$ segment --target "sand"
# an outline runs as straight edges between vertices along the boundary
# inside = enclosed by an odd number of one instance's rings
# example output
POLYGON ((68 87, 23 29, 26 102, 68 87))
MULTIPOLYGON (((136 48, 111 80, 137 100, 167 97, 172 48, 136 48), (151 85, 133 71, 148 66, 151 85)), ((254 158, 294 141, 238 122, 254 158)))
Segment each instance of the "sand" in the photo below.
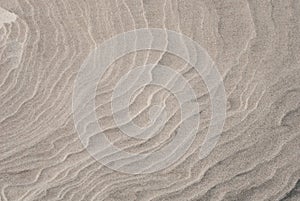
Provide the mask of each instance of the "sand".
MULTIPOLYGON (((138 1, 134 0, 68 0, 60 1, 38 0, 0 0, 0 171, 0 201, 68 200, 72 201, 125 200, 182 200, 274 201, 279 200, 300 201, 300 19, 300 0, 276 0, 271 1, 253 0, 151 0, 138 1), (167 66, 180 74, 191 85, 196 97, 193 101, 198 104, 199 126, 189 126, 190 130, 196 129, 196 135, 188 149, 168 166, 143 175, 137 169, 130 173, 114 169, 120 161, 103 164, 106 155, 102 153, 98 159, 93 156, 80 137, 79 128, 74 119, 74 90, 79 73, 90 53, 110 38, 125 32, 142 28, 155 28, 174 31, 190 38, 204 48, 221 77, 226 96, 226 116, 224 126, 211 150, 205 156, 201 148, 207 136, 212 115, 212 96, 203 77, 189 64, 181 58, 167 51, 147 50, 135 51, 116 60, 96 82, 95 115, 105 137, 116 147, 130 153, 138 154, 155 152, 170 143, 178 134, 178 127, 184 123, 180 116, 182 107, 172 92, 157 85, 146 85, 133 92, 127 109, 133 118, 131 122, 140 127, 147 127, 164 106, 167 118, 163 128, 150 138, 136 139, 124 134, 123 127, 117 125, 112 114, 112 102, 113 92, 123 76, 140 66, 151 64, 167 66)), ((157 76, 166 80, 170 77, 152 70, 154 80, 157 76)), ((81 128, 94 131, 94 125, 90 124, 81 128)), ((97 143, 96 135, 86 139, 93 143, 97 143)), ((167 39, 161 41, 167 49, 167 39)), ((156 160, 146 166, 155 164, 156 160)))

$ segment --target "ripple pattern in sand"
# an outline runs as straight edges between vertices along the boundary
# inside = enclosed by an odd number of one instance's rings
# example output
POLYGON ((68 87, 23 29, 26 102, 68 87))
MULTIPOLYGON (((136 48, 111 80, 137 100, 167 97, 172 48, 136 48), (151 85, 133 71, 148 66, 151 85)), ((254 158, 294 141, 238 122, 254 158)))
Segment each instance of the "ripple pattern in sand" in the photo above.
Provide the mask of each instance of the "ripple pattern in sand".
POLYGON ((247 200, 251 201, 272 200, 296 201, 300 199, 299 187, 300 169, 300 2, 296 0, 261 1, 257 0, 173 0, 100 0, 77 1, 73 0, 56 1, 40 0, 0 0, 0 183, 0 200, 6 201, 69 200, 75 201, 122 200, 247 200), (207 132, 211 116, 210 99, 205 83, 192 66, 181 59, 165 51, 136 51, 124 56, 112 64, 103 76, 97 87, 95 103, 98 122, 106 129, 105 134, 115 145, 132 153, 146 152, 158 148, 176 135, 176 127, 180 122, 178 103, 175 98, 169 91, 153 85, 143 88, 136 93, 132 100, 129 108, 136 124, 142 126, 149 123, 148 108, 162 102, 170 115, 163 131, 149 140, 133 139, 124 135, 114 123, 111 114, 110 100, 114 87, 124 74, 138 66, 153 64, 168 66, 180 73, 193 88, 197 97, 201 119, 195 140, 189 149, 178 161, 167 168, 155 173, 132 175, 112 170, 96 161, 84 148, 80 141, 73 122, 72 105, 72 96, 75 79, 82 64, 88 55, 97 45, 118 34, 139 28, 156 28, 172 30, 188 36, 204 47, 217 66, 223 80, 227 96, 226 121, 218 143, 208 156, 200 160, 198 156, 201 143, 207 132))

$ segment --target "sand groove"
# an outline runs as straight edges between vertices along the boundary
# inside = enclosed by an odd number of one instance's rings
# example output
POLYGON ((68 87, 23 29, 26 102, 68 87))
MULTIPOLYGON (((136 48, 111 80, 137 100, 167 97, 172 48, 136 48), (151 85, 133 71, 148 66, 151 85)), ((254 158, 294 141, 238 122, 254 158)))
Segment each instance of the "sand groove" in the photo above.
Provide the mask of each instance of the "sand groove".
MULTIPOLYGON (((162 0, 88 0, 84 1, 68 0, 61 1, 35 0, 0 0, 0 188, 0 201, 70 200, 74 201, 123 200, 180 200, 214 201, 221 200, 260 201, 265 200, 300 201, 300 33, 300 1, 294 0, 261 1, 257 0, 162 0), (95 100, 97 117, 108 138, 114 145, 131 153, 146 153, 160 149, 172 140, 181 124, 179 103, 170 91, 151 85, 141 88, 132 97, 129 107, 135 124, 145 127, 151 120, 148 115, 153 105, 163 105, 168 114, 167 122, 159 134, 149 139, 134 139, 124 135, 113 119, 111 101, 112 93, 119 80, 128 72, 138 66, 150 64, 167 66, 177 71, 194 89, 201 117, 196 137, 188 151, 170 167, 151 174, 132 175, 112 170, 93 159, 81 143, 74 125, 72 106, 72 97, 75 80, 81 66, 91 51, 98 45, 117 34, 140 28, 158 28, 172 30, 186 35, 204 47, 216 65, 223 79, 227 98, 226 119, 222 134, 216 146, 208 156, 199 161, 200 145, 205 139, 212 113, 210 105, 211 100, 204 81, 194 68, 182 59, 165 51, 146 50, 133 52, 115 61, 99 80, 95 100)), ((167 36, 162 42, 166 50, 170 44, 167 36)), ((92 124, 87 124, 83 129, 91 129, 92 124)), ((172 76, 165 79, 172 82, 172 76)), ((152 45, 157 41, 149 40, 152 45)), ((155 67, 150 73, 155 74, 155 67)))

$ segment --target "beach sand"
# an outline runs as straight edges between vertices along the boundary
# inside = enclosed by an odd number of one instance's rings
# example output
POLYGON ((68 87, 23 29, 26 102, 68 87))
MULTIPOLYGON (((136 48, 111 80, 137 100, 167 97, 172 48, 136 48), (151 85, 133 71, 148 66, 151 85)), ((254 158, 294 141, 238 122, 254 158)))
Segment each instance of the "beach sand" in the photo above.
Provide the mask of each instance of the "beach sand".
MULTIPOLYGON (((120 0, 66 0, 60 1, 38 0, 0 0, 0 188, 0 201, 70 200, 75 201, 151 200, 244 201, 300 201, 300 1, 294 0, 263 1, 259 0, 120 0), (226 97, 226 117, 224 126, 216 144, 208 155, 203 158, 199 157, 201 145, 205 139, 211 119, 211 98, 205 82, 192 66, 178 57, 167 52, 152 50, 135 51, 115 61, 99 80, 95 97, 96 115, 100 125, 105 129, 104 135, 117 147, 132 153, 147 153, 164 146, 176 136, 176 127, 182 123, 180 116, 180 105, 171 92, 158 86, 150 85, 138 90, 131 100, 129 111, 135 117, 132 121, 142 128, 150 123, 149 108, 154 105, 164 104, 169 118, 164 127, 158 134, 147 140, 132 138, 124 134, 114 121, 112 114, 111 98, 118 81, 128 72, 138 66, 158 64, 170 67, 183 76, 194 90, 201 117, 196 136, 188 150, 176 161, 164 169, 147 174, 129 174, 109 168, 91 156, 82 143, 74 124, 72 103, 73 91, 77 75, 86 58, 96 47, 117 34, 141 28, 154 28, 167 29, 186 35, 203 47, 216 66, 223 80, 226 97)), ((156 114, 155 108, 150 113, 156 114)))

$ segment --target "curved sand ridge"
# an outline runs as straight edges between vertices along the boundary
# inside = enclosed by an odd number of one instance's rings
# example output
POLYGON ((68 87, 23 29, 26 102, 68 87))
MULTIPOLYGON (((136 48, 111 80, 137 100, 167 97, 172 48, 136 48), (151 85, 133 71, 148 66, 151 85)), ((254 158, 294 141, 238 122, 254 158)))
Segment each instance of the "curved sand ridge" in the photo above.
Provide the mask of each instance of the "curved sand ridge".
POLYGON ((200 0, 182 1, 138 1, 134 0, 110 1, 106 0, 64 1, 1 0, 0 25, 0 98, 0 200, 130 200, 206 200, 299 200, 300 156, 300 90, 300 2, 292 0, 266 1, 204 1, 200 0), (115 87, 125 74, 138 66, 156 64, 170 67, 181 74, 194 90, 200 113, 199 127, 194 141, 186 153, 171 166, 154 173, 132 175, 112 170, 98 162, 86 151, 79 138, 73 121, 72 96, 75 80, 81 66, 88 55, 97 45, 118 34, 139 28, 156 28, 172 30, 190 37, 204 48, 216 64, 223 79, 227 98, 226 119, 223 131, 216 146, 208 156, 199 160, 200 145, 205 138, 211 118, 210 98, 204 81, 194 68, 183 60, 165 51, 146 50, 133 52, 115 61, 99 80, 95 100, 96 114, 99 123, 105 130, 105 135, 114 145, 131 153, 147 153, 161 148, 173 139, 176 134, 176 127, 181 123, 180 108, 175 96, 169 91, 153 84, 140 89, 131 98, 129 109, 135 124, 144 127, 151 121, 151 115, 156 113, 152 106, 162 105, 166 108, 168 120, 161 132, 149 139, 136 139, 125 135, 116 125, 112 117, 111 99, 115 87))

